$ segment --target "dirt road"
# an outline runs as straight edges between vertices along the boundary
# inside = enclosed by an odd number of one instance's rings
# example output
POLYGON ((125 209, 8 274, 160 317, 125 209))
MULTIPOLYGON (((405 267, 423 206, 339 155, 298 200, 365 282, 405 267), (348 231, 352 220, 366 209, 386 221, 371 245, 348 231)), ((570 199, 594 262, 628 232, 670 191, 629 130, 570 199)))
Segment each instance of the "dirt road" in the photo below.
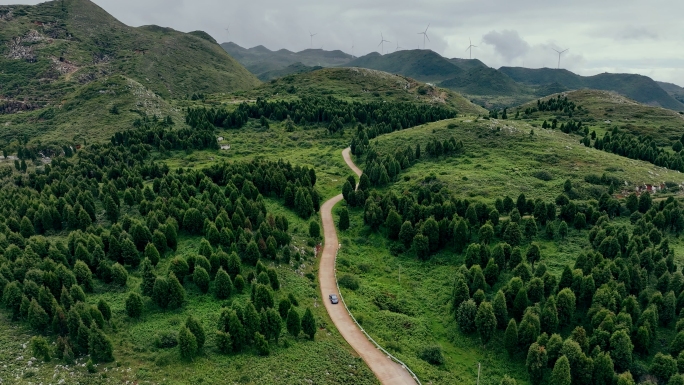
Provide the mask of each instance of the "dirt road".
MULTIPOLYGON (((343 199, 341 194, 329 200, 322 205, 320 211, 323 225, 325 244, 322 254, 319 269, 319 278, 322 297, 327 311, 336 327, 345 339, 366 363, 382 384, 408 384, 415 385, 416 383, 408 371, 393 361, 371 343, 350 317, 342 303, 332 305, 328 298, 329 294, 338 293, 335 276, 335 258, 339 243, 332 213, 333 207, 343 199)), ((361 176, 361 171, 351 160, 349 147, 342 152, 344 160, 347 164, 357 175, 361 176)))

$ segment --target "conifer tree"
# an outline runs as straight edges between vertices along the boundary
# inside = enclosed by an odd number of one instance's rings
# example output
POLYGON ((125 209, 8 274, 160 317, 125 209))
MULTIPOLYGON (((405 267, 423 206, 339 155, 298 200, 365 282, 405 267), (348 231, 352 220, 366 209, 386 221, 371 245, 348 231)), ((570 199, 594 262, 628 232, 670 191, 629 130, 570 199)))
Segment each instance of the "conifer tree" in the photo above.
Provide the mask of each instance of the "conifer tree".
POLYGON ((194 268, 193 277, 193 281, 202 292, 202 293, 206 293, 209 288, 210 278, 208 273, 202 266, 198 266, 194 268))
POLYGON ((178 343, 180 354, 182 358, 188 360, 192 360, 196 356, 198 349, 197 341, 196 338, 187 326, 183 325, 180 330, 178 334, 178 343))
POLYGON ((157 278, 153 270, 152 264, 150 259, 145 258, 141 264, 141 277, 142 275, 141 290, 143 295, 150 297, 152 296, 155 282, 157 278))
POLYGON ((218 299, 224 299, 228 298, 231 294, 233 286, 229 275, 225 271, 221 266, 218 271, 216 275, 215 282, 215 294, 218 299))
POLYGON ((475 322, 477 329, 479 335, 483 344, 486 345, 489 341, 494 333, 496 328, 497 322, 492 305, 488 302, 482 302, 479 307, 476 315, 475 322))
POLYGON ((185 325, 194 336, 196 340, 197 346, 197 351, 201 351, 205 343, 206 339, 206 335, 203 327, 201 323, 191 315, 185 320, 185 325))
POLYGON ((169 284, 167 279, 163 277, 157 277, 154 284, 153 288, 152 299, 159 307, 164 308, 168 307, 169 301, 169 284))
POLYGON ((48 325, 50 321, 49 315, 46 312, 38 303, 34 298, 30 303, 28 310, 28 321, 31 327, 36 331, 43 332, 48 325))
POLYGON ((176 309, 182 306, 185 300, 186 295, 185 290, 173 272, 170 272, 167 279, 168 281, 168 307, 171 309, 176 309))
POLYGON ((297 337, 300 333, 302 327, 299 314, 295 308, 290 308, 287 316, 286 325, 288 331, 292 336, 297 337))
POLYGON ((342 208, 340 211, 340 216, 338 226, 340 231, 344 231, 348 229, 349 229, 350 225, 349 213, 347 209, 348 208, 342 208))
POLYGON ((518 331, 517 324, 514 318, 511 318, 506 329, 504 337, 504 341, 505 347, 509 354, 509 355, 513 355, 517 351, 518 343, 518 331))
POLYGON ((130 293, 126 300, 125 305, 126 312, 129 317, 134 318, 140 318, 142 314, 143 310, 143 303, 142 298, 139 294, 135 293, 130 293))
POLYGON ((310 309, 311 308, 307 308, 301 321, 302 329, 306 335, 308 335, 311 340, 313 340, 316 332, 316 323, 313 315, 310 309))
POLYGON ((568 360, 566 356, 561 356, 556 362, 553 369, 551 376, 551 383, 555 385, 571 385, 571 380, 570 365, 568 360))
POLYGON ((144 257, 148 259, 151 264, 151 265, 156 266, 160 259, 160 254, 156 247, 154 243, 148 243, 144 251, 144 257))
MULTIPOLYGON (((88 351, 91 357, 94 362, 109 362, 114 361, 113 352, 113 346, 111 340, 106 336, 102 330, 92 325, 89 332, 88 343, 88 351)), ((84 325, 81 327, 85 329, 84 325)), ((80 328, 79 333, 80 335, 80 328)))

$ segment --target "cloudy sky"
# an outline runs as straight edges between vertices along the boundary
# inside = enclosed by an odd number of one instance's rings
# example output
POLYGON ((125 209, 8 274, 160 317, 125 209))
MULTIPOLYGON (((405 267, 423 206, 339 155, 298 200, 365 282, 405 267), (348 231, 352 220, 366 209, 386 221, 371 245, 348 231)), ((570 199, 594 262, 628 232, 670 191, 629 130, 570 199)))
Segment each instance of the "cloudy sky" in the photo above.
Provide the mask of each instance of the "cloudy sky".
MULTIPOLYGON (((313 48, 338 49, 351 53, 353 44, 356 56, 379 50, 380 34, 392 43, 385 43, 385 51, 393 51, 397 45, 405 49, 422 48, 423 38, 419 34, 429 23, 427 47, 447 57, 468 57, 466 50, 472 39, 474 57, 495 68, 506 65, 532 67, 557 67, 558 56, 552 49, 569 49, 562 57, 560 66, 584 75, 591 75, 603 72, 621 72, 638 73, 684 86, 684 24, 680 21, 684 11, 684 0, 584 0, 562 1, 524 0, 351 0, 342 1, 313 0, 93 0, 99 5, 126 24, 133 26, 156 24, 187 32, 200 29, 212 35, 220 42, 232 41, 244 47, 263 45, 270 49, 285 48, 296 51, 311 47, 309 32, 318 33, 313 39, 313 48)), ((0 0, 0 4, 40 2, 31 0, 0 0)))

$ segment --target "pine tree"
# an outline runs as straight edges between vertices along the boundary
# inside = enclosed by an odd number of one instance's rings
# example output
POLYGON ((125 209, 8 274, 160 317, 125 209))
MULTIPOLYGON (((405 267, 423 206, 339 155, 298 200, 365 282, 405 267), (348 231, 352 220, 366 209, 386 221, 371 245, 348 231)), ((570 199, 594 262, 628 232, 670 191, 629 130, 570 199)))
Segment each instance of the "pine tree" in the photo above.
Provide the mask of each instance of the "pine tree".
POLYGON ((182 306, 185 300, 186 293, 183 287, 173 272, 170 272, 167 279, 168 281, 168 307, 171 309, 176 309, 182 306))
POLYGON ((98 309, 106 321, 110 321, 112 315, 111 308, 107 302, 103 299, 100 299, 97 306, 98 309))
POLYGON ((402 219, 400 215, 395 211, 397 210, 392 209, 387 216, 385 223, 388 233, 388 237, 393 240, 396 240, 399 236, 401 230, 402 224, 402 219))
POLYGON ((634 347, 628 334, 623 330, 618 330, 611 335, 610 341, 611 355, 617 370, 622 371, 628 370, 632 363, 632 352, 634 347))
POLYGON ((155 282, 157 278, 153 270, 152 264, 149 258, 145 258, 141 264, 141 277, 142 275, 141 290, 143 295, 150 297, 152 296, 155 282))
POLYGON ((613 385, 614 369, 614 365, 612 360, 610 354, 605 352, 601 352, 594 358, 593 379, 595 385, 613 385))
POLYGON ((313 340, 316 332, 316 323, 313 315, 310 309, 311 308, 307 308, 301 322, 302 329, 306 335, 308 335, 311 340, 313 340))
POLYGON ((86 263, 78 259, 75 264, 73 270, 77 280, 78 284, 84 288, 86 292, 92 292, 94 287, 92 275, 90 269, 86 263))
POLYGON ((197 352, 201 351, 205 343, 206 339, 206 335, 203 327, 200 322, 190 315, 185 321, 185 325, 194 336, 196 340, 197 346, 197 352))
POLYGON ((475 302, 471 299, 463 302, 459 307, 457 311, 457 322, 460 328, 463 333, 469 334, 475 331, 475 319, 477 312, 477 306, 475 302))
POLYGON ((196 338, 190 330, 184 324, 181 328, 178 334, 178 343, 180 354, 182 358, 187 360, 191 360, 197 355, 198 347, 196 338))
MULTIPOLYGON (((91 357, 94 362, 110 362, 114 361, 113 352, 113 346, 111 340, 106 336, 102 330, 92 325, 89 332, 88 343, 88 351, 91 357)), ((81 328, 86 329, 83 324, 81 328)), ((80 328, 78 333, 80 334, 80 328)))
POLYGON ((113 283, 119 286, 125 287, 127 283, 128 278, 128 274, 126 270, 123 266, 118 263, 115 263, 112 267, 112 275, 113 283))
POLYGON ((291 308, 288 313, 286 321, 286 326, 288 331, 292 336, 296 337, 300 334, 301 330, 301 323, 299 314, 295 308, 291 308))
POLYGON ((235 352, 239 351, 243 349, 247 342, 245 329, 237 314, 234 310, 231 310, 228 317, 228 332, 232 339, 232 347, 235 352))
POLYGON ((210 278, 208 273, 202 266, 196 266, 193 275, 193 281, 198 288, 199 288, 202 293, 207 293, 209 288, 210 278))
POLYGON ((456 313, 461 303, 470 299, 470 290, 465 279, 462 274, 458 274, 455 281, 452 298, 452 310, 456 313))
POLYGON ((479 307, 477 313, 475 320, 475 323, 483 345, 486 345, 489 341, 494 333, 497 324, 497 320, 492 306, 490 302, 482 302, 479 307))
POLYGON ((30 303, 28 310, 28 321, 31 327, 35 330, 40 332, 44 332, 50 321, 49 315, 46 312, 38 303, 34 298, 30 303))
POLYGON ((144 257, 148 259, 153 266, 156 266, 160 259, 160 254, 156 246, 152 243, 148 243, 144 251, 144 257))
POLYGON ((21 220, 20 224, 20 228, 19 232, 21 236, 27 239, 34 235, 35 233, 35 229, 33 224, 30 219, 25 216, 21 220))
POLYGON ((309 224, 309 236, 312 238, 316 239, 320 238, 321 232, 320 225, 315 221, 311 221, 309 224))
POLYGON ((505 294, 501 289, 496 294, 492 302, 493 309, 497 322, 498 328, 504 328, 506 325, 506 321, 508 318, 508 313, 505 294))
POLYGON ((218 299, 225 299, 230 297, 232 291, 233 285, 229 276, 221 266, 218 271, 216 275, 215 282, 215 294, 218 299))
POLYGON ((349 213, 347 209, 348 208, 342 208, 340 211, 340 216, 338 226, 340 231, 344 231, 350 228, 350 222, 349 213))
POLYGON ((532 384, 536 385, 543 383, 544 374, 547 364, 548 357, 545 348, 539 345, 535 342, 529 346, 526 362, 526 365, 532 384))
POLYGON ((265 356, 270 354, 270 350, 268 342, 265 337, 260 333, 255 331, 254 336, 255 345, 260 356, 265 356))
POLYGON ((567 357, 563 355, 556 362, 553 368, 551 376, 551 383, 555 385, 571 385, 571 380, 570 365, 567 357))
POLYGON ((245 252, 244 257, 244 262, 253 266, 258 262, 260 254, 258 247, 255 241, 251 240, 253 241, 250 241, 245 252))
POLYGON ((518 331, 517 324, 514 318, 511 318, 506 329, 504 337, 504 341, 505 347, 511 357, 517 350, 518 344, 518 331))
POLYGON ((140 318, 142 314, 143 310, 143 303, 142 298, 139 294, 135 293, 130 293, 126 300, 125 305, 126 312, 129 317, 134 318, 140 318))

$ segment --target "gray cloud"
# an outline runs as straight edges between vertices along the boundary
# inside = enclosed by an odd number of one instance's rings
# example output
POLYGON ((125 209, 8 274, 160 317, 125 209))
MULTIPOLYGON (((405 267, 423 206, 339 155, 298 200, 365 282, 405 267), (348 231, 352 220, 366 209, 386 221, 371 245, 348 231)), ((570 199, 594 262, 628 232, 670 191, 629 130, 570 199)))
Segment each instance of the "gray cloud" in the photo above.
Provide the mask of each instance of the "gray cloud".
POLYGON ((629 26, 619 31, 615 36, 617 40, 631 40, 654 39, 658 39, 658 34, 654 31, 645 27, 641 27, 629 26))
POLYGON ((524 55, 529 51, 530 47, 528 43, 522 39, 517 31, 513 30, 504 30, 500 32, 496 31, 492 31, 483 36, 483 41, 487 44, 494 46, 497 53, 507 60, 511 61, 524 55))

